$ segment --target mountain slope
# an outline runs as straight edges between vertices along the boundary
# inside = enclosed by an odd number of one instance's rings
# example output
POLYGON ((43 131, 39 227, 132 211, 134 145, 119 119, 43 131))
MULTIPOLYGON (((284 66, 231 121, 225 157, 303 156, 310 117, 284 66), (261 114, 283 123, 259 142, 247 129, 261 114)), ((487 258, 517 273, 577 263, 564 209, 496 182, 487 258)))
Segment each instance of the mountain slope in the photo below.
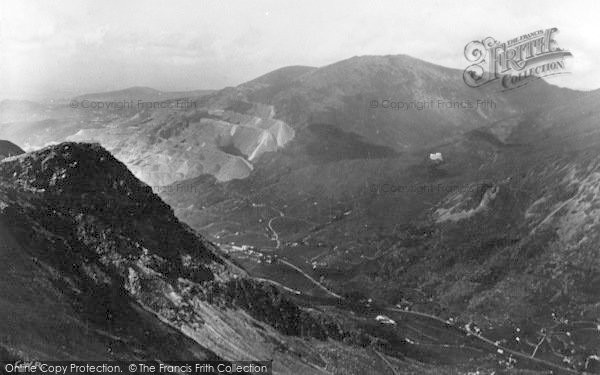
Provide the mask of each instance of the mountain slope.
POLYGON ((199 263, 185 267, 178 258, 181 250, 193 253, 195 262, 222 262, 199 242, 192 233, 179 225, 173 216, 163 215, 170 210, 142 184, 138 182, 107 153, 97 147, 66 144, 60 147, 46 149, 36 154, 26 154, 3 161, 0 165, 1 231, 4 282, 2 290, 5 321, 2 327, 4 349, 22 358, 134 359, 139 358, 217 358, 214 354, 180 335, 177 331, 157 321, 152 313, 147 312, 128 297, 119 274, 126 271, 134 254, 141 255, 149 249, 161 249, 160 255, 174 262, 161 270, 167 274, 178 272, 195 280, 213 279, 212 271, 199 263), (175 237, 168 235, 168 231, 179 234, 175 237), (32 334, 23 336, 23 330, 32 334))
POLYGON ((246 278, 246 272, 228 259, 214 245, 198 236, 174 217, 172 210, 99 145, 65 143, 0 161, 0 275, 0 308, 5 318, 0 325, 0 354, 3 358, 31 360, 40 359, 181 360, 222 358, 228 360, 273 360, 274 374, 325 374, 331 370, 357 374, 379 374, 390 372, 391 363, 420 373, 435 373, 437 368, 431 364, 403 362, 391 356, 383 362, 380 357, 382 349, 399 357, 403 346, 390 346, 390 339, 378 338, 363 331, 361 320, 341 312, 330 314, 316 305, 309 308, 300 307, 271 285, 246 278))
POLYGON ((233 272, 242 277, 244 272, 216 253, 216 249, 179 223, 170 210, 147 186, 140 182, 107 152, 98 146, 68 143, 5 160, 0 165, 0 183, 2 251, 5 282, 2 286, 3 307, 12 318, 2 325, 2 344, 5 351, 22 358, 74 358, 87 359, 100 358, 169 359, 216 358, 215 350, 226 359, 275 359, 276 367, 283 373, 310 366, 297 357, 270 353, 274 345, 268 342, 280 335, 275 331, 257 331, 251 317, 236 309, 222 310, 198 299, 193 307, 189 304, 195 296, 183 291, 199 287, 208 281, 219 282, 233 278, 233 272), (57 335, 61 322, 72 319, 72 328, 57 335), (190 339, 183 338, 182 333, 196 340, 202 347, 190 339), (73 339, 82 332, 86 332, 81 339, 73 339), (215 343, 210 350, 204 347, 211 342, 215 343), (48 320, 48 311, 57 316, 48 320), (84 339, 91 341, 87 345, 81 344, 84 339), (32 332, 24 336, 22 329, 32 332), (26 314, 14 314, 26 310, 26 314))
MULTIPOLYGON (((528 358, 550 362, 567 373, 579 371, 597 372, 599 310, 597 250, 598 232, 599 92, 582 93, 554 87, 541 80, 522 89, 504 93, 466 88, 459 72, 403 56, 351 58, 323 68, 293 67, 279 70, 242 85, 201 98, 196 108, 186 110, 160 109, 118 118, 109 125, 72 134, 70 140, 99 140, 138 177, 156 187, 178 217, 229 252, 252 275, 284 288, 299 306, 281 301, 276 289, 234 279, 241 272, 206 241, 191 254, 180 249, 191 247, 187 240, 162 242, 153 232, 172 225, 172 213, 159 208, 149 216, 162 218, 157 224, 134 215, 132 223, 117 220, 140 208, 146 218, 147 187, 132 204, 112 205, 113 195, 94 196, 86 174, 65 185, 84 187, 83 196, 73 202, 94 202, 93 212, 108 205, 112 215, 98 211, 92 218, 73 216, 78 240, 103 249, 93 238, 111 237, 104 227, 130 228, 116 238, 137 236, 158 259, 149 263, 137 252, 119 272, 129 294, 198 342, 208 342, 216 354, 225 358, 276 356, 277 365, 293 373, 294 366, 308 366, 317 372, 340 348, 339 363, 354 356, 382 365, 378 350, 392 358, 405 357, 473 370, 472 363, 503 371, 514 364, 497 351, 500 344, 528 358), (497 107, 477 109, 445 108, 397 111, 380 107, 383 100, 457 102, 492 99, 497 107), (405 318, 412 313, 433 315, 444 327, 430 326, 405 318), (455 343, 462 349, 450 354, 445 336, 454 338, 448 326, 468 332, 455 343), (491 340, 491 348, 465 349, 478 331, 491 340), (397 321, 394 327, 369 326, 384 311, 397 321), (279 356, 274 341, 292 348, 279 356), (315 309, 323 313, 325 323, 306 312, 315 309), (430 161, 429 155, 440 152, 444 162, 430 161), (335 348, 313 338, 328 338, 335 348), (138 281, 154 287, 138 289, 138 281), (191 282, 172 281, 180 275, 191 282), (153 290, 168 290, 167 297, 153 290), (193 305, 193 320, 186 314, 193 305), (331 302, 332 294, 344 297, 331 302), (227 327, 215 333, 214 327, 227 327)), ((13 181, 14 170, 6 169, 7 180, 34 195, 60 185, 64 167, 46 173, 42 162, 33 163, 52 184, 27 184, 28 176, 13 181)), ((51 208, 31 216, 37 224, 51 208)), ((99 182, 102 191, 112 191, 113 183, 99 182)), ((176 237, 187 238, 186 230, 176 229, 176 237)), ((78 206, 73 212, 88 211, 88 206, 78 206)), ((101 172, 91 163, 83 169, 101 172)), ((371 372, 391 371, 367 366, 371 372)), ((137 183, 132 177, 124 186, 137 183)))
POLYGON ((520 114, 523 110, 574 95, 570 90, 553 88, 541 80, 513 95, 507 95, 488 88, 475 90, 464 85, 461 71, 447 68, 403 55, 390 56, 365 56, 355 57, 297 75, 288 75, 286 84, 256 81, 240 85, 236 99, 245 98, 250 102, 259 102, 273 104, 279 117, 297 129, 313 124, 326 123, 361 135, 372 142, 386 145, 399 150, 416 149, 439 142, 443 138, 458 134, 510 116, 520 114), (396 103, 402 102, 411 106, 400 109, 383 108, 383 103, 386 99, 396 103), (477 105, 477 100, 494 102, 494 106, 477 105), (370 101, 378 101, 378 108, 371 108, 370 101), (471 108, 459 107, 464 103, 474 104, 471 108), (422 103, 422 108, 417 107, 416 103, 422 103))
POLYGON ((2 140, 0 140, 0 159, 7 158, 5 157, 15 156, 24 153, 24 151, 16 145, 8 141, 2 140))
MULTIPOLYGON (((152 186, 164 186, 210 173, 222 182, 248 178, 263 154, 285 149, 300 134, 309 139, 317 126, 326 126, 335 131, 320 131, 318 145, 336 142, 335 132, 353 133, 366 143, 389 148, 397 152, 412 152, 437 145, 471 130, 510 118, 520 119, 524 112, 548 103, 566 99, 576 94, 570 90, 560 89, 539 81, 510 96, 487 88, 475 90, 466 86, 462 80, 462 72, 429 63, 403 55, 355 57, 320 68, 297 66, 282 68, 236 87, 231 87, 206 95, 183 93, 181 97, 149 88, 137 87, 114 92, 85 95, 74 99, 77 108, 52 110, 50 117, 32 124, 23 120, 4 126, 0 134, 30 149, 54 141, 82 141, 99 142, 133 170, 136 176, 152 186), (136 103, 125 108, 102 108, 82 107, 82 100, 115 102, 133 99, 136 103), (166 102, 159 108, 138 107, 136 100, 166 102), (30 127, 39 129, 35 132, 22 130, 30 127), (178 105, 176 99, 184 99, 183 105, 178 105)), ((502 131, 509 135, 513 123, 505 121, 502 131)))
POLYGON ((185 339, 174 329, 156 320, 154 315, 142 309, 116 290, 110 300, 106 290, 100 295, 101 287, 94 294, 78 300, 67 291, 75 286, 72 280, 62 277, 45 263, 28 253, 11 234, 12 230, 3 215, 0 221, 0 254, 2 264, 0 298, 2 314, 0 352, 3 360, 8 360, 7 356, 17 359, 29 360, 40 359, 113 360, 117 359, 126 360, 164 358, 187 360, 218 359, 216 355, 189 339, 185 339))
POLYGON ((315 295, 321 294, 278 268, 284 261, 293 264, 338 294, 351 294, 359 301, 374 300, 440 316, 466 325, 476 321, 483 334, 527 354, 542 340, 535 355, 556 363, 566 363, 576 371, 597 371, 599 312, 597 287, 600 270, 597 262, 598 208, 599 91, 585 93, 554 87, 541 80, 525 88, 504 93, 461 88, 460 72, 425 64, 406 57, 358 57, 302 74, 271 91, 263 84, 251 83, 238 87, 239 98, 269 102, 297 134, 281 152, 264 154, 248 179, 220 184, 207 176, 166 187, 161 194, 175 209, 177 216, 221 244, 254 246, 264 254, 282 259, 272 267, 238 257, 256 275, 274 275, 281 284, 315 295), (377 112, 364 107, 375 93, 391 92, 398 97, 460 99, 488 96, 498 103, 497 109, 486 112, 377 112), (438 151, 444 156, 444 163, 432 163, 427 156, 438 151), (408 139, 409 147, 398 147, 394 139, 408 139))

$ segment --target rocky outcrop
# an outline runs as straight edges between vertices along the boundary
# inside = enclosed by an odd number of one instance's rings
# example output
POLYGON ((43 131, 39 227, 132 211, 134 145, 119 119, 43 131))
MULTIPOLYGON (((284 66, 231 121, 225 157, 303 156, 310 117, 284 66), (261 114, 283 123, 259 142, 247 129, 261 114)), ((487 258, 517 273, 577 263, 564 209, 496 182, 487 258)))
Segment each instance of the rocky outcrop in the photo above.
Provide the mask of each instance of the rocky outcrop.
MULTIPOLYGON (((0 353, 4 357, 25 360, 91 359, 184 360, 218 359, 235 360, 273 360, 274 372, 284 374, 323 374, 320 350, 327 350, 327 334, 318 321, 274 288, 246 278, 246 272, 228 259, 211 243, 205 240, 175 218, 171 209, 145 184, 136 179, 125 166, 97 144, 65 143, 0 161, 0 311, 4 317, 0 323, 0 353), (319 349, 308 342, 319 339, 319 349)), ((335 346, 336 355, 348 355, 357 349, 369 356, 366 350, 340 343, 335 346)))

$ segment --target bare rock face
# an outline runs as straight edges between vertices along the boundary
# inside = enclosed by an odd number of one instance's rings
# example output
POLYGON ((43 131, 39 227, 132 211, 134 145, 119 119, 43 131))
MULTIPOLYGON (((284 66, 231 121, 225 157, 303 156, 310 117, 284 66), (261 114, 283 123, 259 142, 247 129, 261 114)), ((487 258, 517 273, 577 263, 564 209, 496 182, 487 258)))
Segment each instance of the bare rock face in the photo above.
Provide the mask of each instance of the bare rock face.
MULTIPOLYGON (((200 359, 219 358, 213 352, 156 319, 153 310, 141 307, 134 295, 153 289, 130 274, 131 270, 143 270, 167 285, 171 279, 184 278, 196 283, 212 280, 225 262, 204 241, 175 219, 170 208, 154 195, 149 187, 137 180, 123 165, 98 145, 66 143, 0 161, 0 258, 2 279, 0 294, 2 315, 0 347, 13 357, 26 360, 87 358, 92 359, 110 359, 159 358, 200 359), (121 344, 125 341, 131 342, 131 346, 121 344)), ((163 290, 154 290, 151 300, 156 304, 167 301, 163 290)))
POLYGON ((134 121, 136 125, 97 129, 84 129, 69 137, 70 141, 88 141, 99 142, 110 151, 130 169, 136 177, 152 186, 165 186, 180 181, 197 177, 204 174, 209 174, 221 181, 247 178, 253 170, 253 163, 264 153, 277 151, 285 146, 294 136, 294 131, 288 124, 275 118, 275 113, 272 106, 254 104, 244 109, 243 113, 237 112, 235 108, 224 109, 210 105, 201 109, 195 109, 182 113, 155 112, 152 118, 140 124, 134 121))

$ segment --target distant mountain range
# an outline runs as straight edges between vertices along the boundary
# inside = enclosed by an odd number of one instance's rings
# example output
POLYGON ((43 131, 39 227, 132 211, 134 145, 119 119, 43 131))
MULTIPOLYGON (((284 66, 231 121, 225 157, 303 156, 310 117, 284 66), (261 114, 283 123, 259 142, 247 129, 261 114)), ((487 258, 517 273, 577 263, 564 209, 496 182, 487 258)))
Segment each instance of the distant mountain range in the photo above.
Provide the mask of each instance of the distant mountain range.
MULTIPOLYGON (((600 320, 599 300, 600 264, 595 244, 600 240, 598 184, 600 161, 600 91, 584 92, 560 88, 538 80, 521 89, 498 93, 491 88, 472 89, 464 84, 461 72, 402 55, 356 57, 320 68, 296 66, 280 69, 238 86, 189 97, 193 108, 56 109, 54 119, 10 121, 0 125, 0 136, 30 148, 59 141, 99 142, 137 177, 151 186, 173 209, 176 216, 225 251, 252 276, 283 285, 290 299, 310 309, 336 294, 344 303, 333 315, 348 324, 348 309, 363 317, 391 309, 428 314, 470 333, 474 326, 505 354, 507 349, 561 368, 556 371, 596 371, 600 320), (443 161, 431 161, 429 154, 440 153, 443 161)), ((391 357, 416 349, 411 358, 446 358, 447 353, 419 352, 429 345, 446 345, 439 330, 431 339, 412 335, 406 327, 391 330, 404 339, 367 329, 374 342, 383 337, 391 344, 376 347, 391 357)), ((125 100, 128 96, 157 97, 155 89, 136 88, 124 91, 86 96, 100 100, 125 100)), ((234 301, 248 310, 260 309, 242 294, 224 292, 234 296, 216 298, 223 303, 234 301)), ((509 369, 503 358, 490 357, 488 368, 509 369)), ((480 355, 462 352, 453 359, 464 364, 480 355)), ((47 190, 47 186, 27 185, 27 191, 47 190)), ((540 370, 533 366, 522 358, 518 367, 540 370)), ((440 360, 444 365, 455 366, 456 362, 440 360)), ((222 356, 229 348, 214 353, 222 356)))
POLYGON ((72 99, 80 101, 84 100, 95 101, 127 101, 131 100, 152 101, 165 100, 181 98, 200 97, 214 92, 216 90, 204 90, 182 91, 162 91, 147 87, 131 87, 126 89, 114 91, 80 95, 72 99))
MULTIPOLYGON (((205 176, 173 185, 161 194, 180 218, 221 244, 248 244, 281 255, 339 293, 351 293, 359 299, 373 298, 469 323, 474 320, 490 337, 513 340, 515 350, 530 351, 527 342, 539 342, 541 333, 553 329, 554 339, 537 354, 549 360, 565 361, 582 370, 599 343, 597 333, 599 293, 587 286, 599 283, 600 271, 593 248, 600 231, 596 220, 599 137, 599 91, 585 93, 558 88, 540 80, 522 89, 504 93, 466 88, 458 72, 402 56, 353 58, 321 69, 301 69, 283 70, 243 85, 208 97, 210 104, 234 101, 239 109, 246 103, 272 104, 279 118, 295 129, 295 138, 279 152, 266 154, 255 163, 253 173, 247 179, 220 184, 205 176), (495 109, 432 109, 396 111, 380 107, 385 98, 417 102, 494 101, 495 109), (444 163, 431 163, 427 157, 434 152, 443 154, 444 163), (516 328, 527 332, 514 341, 516 328), (370 108, 371 99, 378 101, 378 108, 370 108)), ((271 274, 270 268, 246 263, 257 274, 271 274)), ((299 285, 283 275, 277 279, 289 286, 299 285)))

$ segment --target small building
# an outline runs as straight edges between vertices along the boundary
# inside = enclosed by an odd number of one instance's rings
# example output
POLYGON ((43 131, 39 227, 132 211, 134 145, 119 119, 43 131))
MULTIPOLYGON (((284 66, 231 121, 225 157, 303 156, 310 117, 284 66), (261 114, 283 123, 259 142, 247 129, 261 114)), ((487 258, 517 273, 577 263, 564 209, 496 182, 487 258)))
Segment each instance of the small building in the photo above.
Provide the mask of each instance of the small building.
POLYGON ((441 152, 436 152, 438 153, 430 153, 429 156, 429 160, 436 163, 442 163, 444 160, 441 152))
POLYGON ((390 318, 384 315, 379 315, 374 319, 377 321, 383 324, 394 325, 396 325, 396 322, 390 318))

